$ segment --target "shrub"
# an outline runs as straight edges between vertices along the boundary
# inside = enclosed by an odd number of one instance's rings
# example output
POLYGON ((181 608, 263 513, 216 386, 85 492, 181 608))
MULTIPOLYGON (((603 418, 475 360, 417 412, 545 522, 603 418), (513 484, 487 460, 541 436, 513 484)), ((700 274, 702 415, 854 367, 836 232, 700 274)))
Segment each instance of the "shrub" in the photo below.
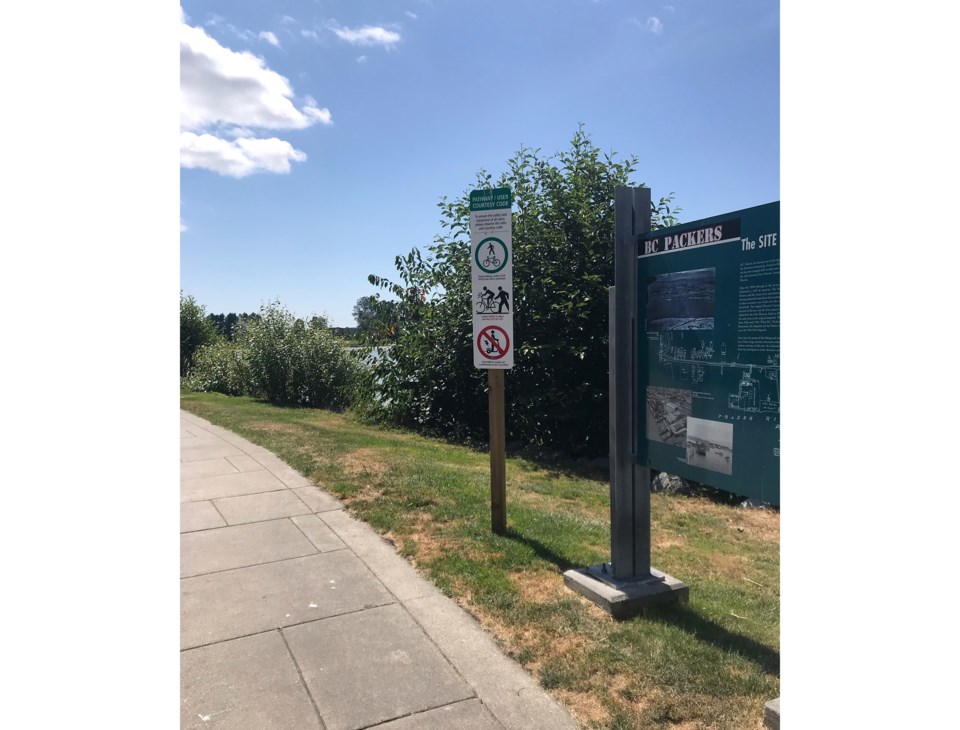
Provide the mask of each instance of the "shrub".
POLYGON ((308 324, 295 317, 277 300, 262 307, 260 317, 244 324, 234 340, 245 349, 249 372, 249 392, 275 403, 320 407, 343 408, 351 402, 357 366, 344 347, 343 342, 328 330, 327 321, 321 317, 313 317, 308 324))
POLYGON ((185 297, 181 291, 180 302, 180 377, 186 376, 193 361, 195 352, 202 346, 214 342, 217 338, 217 333, 212 323, 207 319, 204 307, 198 304, 192 296, 185 297))
POLYGON ((201 346, 194 355, 193 363, 185 382, 187 387, 195 391, 218 392, 234 396, 250 394, 250 372, 247 349, 238 342, 219 340, 211 344, 201 346))
MULTIPOLYGON (((514 367, 506 376, 507 438, 591 456, 608 452, 608 287, 613 284, 614 187, 628 184, 637 158, 615 161, 613 154, 602 154, 581 128, 574 136, 569 150, 547 159, 534 150, 522 148, 497 180, 481 169, 473 188, 511 187, 514 198, 513 229, 514 266, 513 271, 514 334, 517 344, 514 367)), ((382 359, 369 375, 362 391, 366 407, 387 421, 447 435, 485 440, 487 429, 486 373, 473 366, 471 273, 469 259, 469 188, 456 200, 441 199, 443 234, 437 236, 426 258, 416 249, 396 259, 399 283, 372 274, 369 281, 396 297, 397 333, 388 359, 382 359)), ((672 194, 652 206, 653 228, 674 225, 672 194)))
POLYGON ((247 318, 234 329, 232 342, 218 338, 197 349, 184 384, 192 390, 261 397, 278 404, 318 407, 344 408, 353 401, 359 365, 345 348, 344 342, 330 331, 324 317, 312 317, 308 323, 296 318, 278 300, 263 306, 260 315, 247 318))

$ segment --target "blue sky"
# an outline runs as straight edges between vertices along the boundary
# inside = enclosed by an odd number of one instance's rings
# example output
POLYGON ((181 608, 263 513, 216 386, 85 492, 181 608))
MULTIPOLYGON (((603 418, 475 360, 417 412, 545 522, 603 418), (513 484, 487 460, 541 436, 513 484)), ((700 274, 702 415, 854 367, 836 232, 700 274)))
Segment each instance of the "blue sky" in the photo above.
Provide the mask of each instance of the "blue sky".
POLYGON ((352 308, 358 298, 374 292, 368 274, 393 275, 393 258, 415 246, 424 249, 439 231, 438 199, 468 190, 479 168, 498 174, 522 144, 551 154, 565 148, 581 122, 599 148, 640 157, 635 180, 648 184, 656 197, 673 191, 687 221, 780 199, 779 174, 779 6, 766 0, 645 2, 634 0, 491 1, 415 0, 368 2, 290 0, 278 2, 186 2, 181 5, 181 288, 212 312, 253 311, 276 297, 299 315, 325 313, 336 326, 353 326, 352 308))
MULTIPOLYGON (((897 397, 899 383, 917 381, 915 357, 897 357, 896 342, 913 349, 950 338, 956 307, 953 222, 960 152, 955 126, 957 5, 817 2, 783 3, 783 176, 778 194, 776 3, 647 4, 617 0, 501 5, 496 23, 470 17, 471 3, 239 3, 183 6, 192 24, 232 51, 250 50, 290 82, 295 110, 275 104, 272 124, 313 122, 302 129, 250 127, 254 138, 277 138, 307 156, 286 174, 260 172, 240 179, 178 165, 179 10, 175 3, 88 2, 12 3, 6 8, 4 149, 1 277, 8 310, 1 363, 7 423, 5 481, 30 487, 5 491, 7 512, 44 518, 11 520, 3 534, 5 552, 29 557, 8 562, 9 594, 30 596, 30 619, 61 647, 59 672, 81 680, 60 684, 57 704, 33 677, 50 669, 33 632, 11 633, 3 647, 16 663, 14 718, 33 724, 38 706, 51 727, 104 713, 101 672, 89 672, 89 656, 125 671, 111 674, 110 716, 137 716, 145 706, 176 724, 179 681, 177 595, 155 577, 178 571, 177 504, 164 496, 178 479, 178 286, 217 311, 249 311, 275 295, 302 312, 329 311, 367 292, 366 273, 391 273, 393 254, 428 242, 437 230, 436 198, 459 193, 482 165, 494 170, 522 143, 553 151, 563 148, 581 120, 601 147, 640 156, 639 178, 658 192, 674 190, 689 219, 782 198, 782 357, 795 377, 784 378, 782 569, 783 650, 792 696, 819 699, 790 704, 795 725, 816 727, 824 708, 851 726, 927 726, 941 720, 941 705, 912 700, 955 691, 950 672, 920 671, 960 648, 937 615, 891 636, 888 611, 863 612, 862 601, 826 602, 813 592, 828 565, 866 585, 887 585, 890 574, 910 575, 917 585, 939 585, 954 571, 957 490, 936 476, 955 473, 952 452, 936 445, 936 435, 955 433, 960 397, 948 378, 931 379, 922 428, 896 428, 916 421, 917 399, 897 397), (474 111, 470 74, 504 70, 509 113, 474 111), (378 27, 401 35, 393 47, 355 46, 329 28, 378 27), (317 32, 313 46, 282 32, 282 14, 317 32), (101 601, 69 603, 73 622, 62 622, 65 597, 89 594, 92 580, 101 601), (880 560, 861 560, 864 545, 889 546, 880 560), (65 473, 97 488, 58 488, 65 473), (851 693, 884 696, 882 703, 850 703, 851 693), (663 32, 644 31, 655 16, 663 32), (280 48, 258 35, 275 32, 280 48), (223 26, 204 26, 215 12, 223 26)), ((282 168, 284 146, 262 144, 233 151, 234 167, 258 160, 282 168)))

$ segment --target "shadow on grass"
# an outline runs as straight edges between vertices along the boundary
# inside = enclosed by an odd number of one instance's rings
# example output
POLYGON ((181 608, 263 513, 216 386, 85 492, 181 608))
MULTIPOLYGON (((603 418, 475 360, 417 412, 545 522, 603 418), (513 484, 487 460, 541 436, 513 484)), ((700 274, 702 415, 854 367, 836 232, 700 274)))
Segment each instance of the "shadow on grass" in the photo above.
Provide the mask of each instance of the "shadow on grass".
POLYGON ((302 412, 309 415, 312 412, 324 411, 339 415, 343 415, 349 412, 349 408, 345 406, 336 406, 332 405, 314 406, 269 400, 264 397, 249 397, 252 401, 258 404, 269 406, 286 411, 291 411, 302 412))
POLYGON ((562 571, 577 567, 576 564, 534 538, 523 535, 508 527, 504 537, 527 546, 531 548, 539 558, 555 565, 562 571))
MULTIPOLYGON (((644 609, 638 617, 648 621, 672 626, 687 633, 699 641, 708 643, 723 651, 735 653, 756 664, 764 673, 775 676, 780 675, 780 655, 778 651, 754 639, 732 631, 709 619, 702 616, 688 605, 686 606, 654 606, 644 609)), ((562 572, 572 568, 582 567, 539 541, 509 528, 504 537, 530 547, 538 557, 556 566, 562 572)))
POLYGON ((780 655, 778 651, 749 637, 729 630, 711 620, 704 617, 688 606, 649 607, 639 615, 646 620, 672 626, 686 632, 698 640, 710 644, 723 651, 735 653, 754 663, 765 673, 776 676, 780 675, 780 655))

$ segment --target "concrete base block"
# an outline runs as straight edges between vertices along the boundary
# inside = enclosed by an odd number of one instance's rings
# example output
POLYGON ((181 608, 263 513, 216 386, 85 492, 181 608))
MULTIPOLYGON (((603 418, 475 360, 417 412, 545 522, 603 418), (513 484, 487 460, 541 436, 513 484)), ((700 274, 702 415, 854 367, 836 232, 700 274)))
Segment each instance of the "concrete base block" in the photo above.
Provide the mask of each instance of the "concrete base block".
POLYGON ((764 710, 764 725, 771 730, 779 730, 780 726, 780 699, 779 697, 766 703, 764 710))
POLYGON ((604 571, 605 566, 609 571, 609 564, 600 564, 583 569, 569 570, 564 573, 564 582, 567 587, 591 600, 616 619, 624 619, 634 615, 643 608, 654 604, 675 603, 686 603, 689 597, 689 589, 686 584, 651 567, 651 576, 643 579, 616 579, 609 573, 604 571))

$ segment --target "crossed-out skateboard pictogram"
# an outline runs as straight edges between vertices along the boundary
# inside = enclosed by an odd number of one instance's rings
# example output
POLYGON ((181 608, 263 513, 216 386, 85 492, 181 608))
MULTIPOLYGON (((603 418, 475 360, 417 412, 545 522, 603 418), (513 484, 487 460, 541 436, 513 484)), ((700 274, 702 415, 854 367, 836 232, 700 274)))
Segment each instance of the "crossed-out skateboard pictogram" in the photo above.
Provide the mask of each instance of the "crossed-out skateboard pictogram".
POLYGON ((483 357, 493 360, 498 360, 504 357, 509 350, 510 344, 509 337, 504 329, 493 324, 482 329, 477 338, 477 346, 483 357))

